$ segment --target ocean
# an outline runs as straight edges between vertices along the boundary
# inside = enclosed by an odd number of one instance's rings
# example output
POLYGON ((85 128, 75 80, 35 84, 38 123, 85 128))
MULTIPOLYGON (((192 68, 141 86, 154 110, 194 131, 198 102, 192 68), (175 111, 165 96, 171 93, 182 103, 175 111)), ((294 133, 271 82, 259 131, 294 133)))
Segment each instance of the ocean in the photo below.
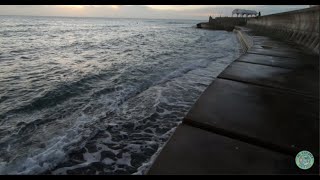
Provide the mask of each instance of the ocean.
POLYGON ((123 19, 99 18, 43 17, 11 16, 0 16, 0 174, 145 174, 155 158, 200 95, 222 70, 240 55, 239 45, 235 34, 231 32, 203 30, 194 28, 199 21, 191 20, 123 19))

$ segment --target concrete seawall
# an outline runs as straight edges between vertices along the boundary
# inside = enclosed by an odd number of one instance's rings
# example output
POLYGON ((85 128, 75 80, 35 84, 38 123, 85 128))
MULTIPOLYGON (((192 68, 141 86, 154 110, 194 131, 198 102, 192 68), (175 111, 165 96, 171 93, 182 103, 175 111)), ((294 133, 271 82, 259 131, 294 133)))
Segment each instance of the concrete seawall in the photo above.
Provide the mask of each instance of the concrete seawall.
POLYGON ((315 161, 314 165, 308 170, 298 168, 295 159, 298 152, 306 150, 312 153, 315 159, 319 159, 319 69, 319 56, 307 54, 307 51, 292 43, 283 42, 266 36, 258 36, 255 31, 240 27, 235 30, 245 53, 229 65, 202 94, 178 127, 147 173, 153 175, 172 174, 176 175, 201 174, 280 174, 287 175, 304 174, 319 175, 319 162, 315 161))
POLYGON ((315 7, 299 10, 281 13, 263 16, 256 18, 249 18, 247 21, 247 26, 255 30, 260 33, 265 35, 277 37, 286 40, 292 41, 309 49, 315 54, 319 54, 319 28, 320 6, 315 6, 315 7))
POLYGON ((197 26, 199 28, 209 29, 216 30, 222 30, 231 31, 233 30, 235 26, 242 26, 246 24, 246 20, 245 18, 227 17, 218 17, 214 19, 210 18, 209 17, 209 22, 198 23, 197 26))
POLYGON ((253 39, 246 33, 246 29, 243 27, 237 27, 237 25, 233 31, 237 36, 239 42, 243 53, 246 53, 253 45, 253 39))
POLYGON ((237 36, 244 53, 226 68, 203 93, 190 110, 154 162, 148 173, 152 175, 159 174, 178 174, 182 175, 195 174, 281 174, 285 175, 306 174, 319 175, 319 142, 319 7, 249 19, 246 27, 235 27, 233 31, 237 36), (306 150, 313 154, 315 161, 311 168, 303 171, 297 165, 296 156, 301 150, 306 150))

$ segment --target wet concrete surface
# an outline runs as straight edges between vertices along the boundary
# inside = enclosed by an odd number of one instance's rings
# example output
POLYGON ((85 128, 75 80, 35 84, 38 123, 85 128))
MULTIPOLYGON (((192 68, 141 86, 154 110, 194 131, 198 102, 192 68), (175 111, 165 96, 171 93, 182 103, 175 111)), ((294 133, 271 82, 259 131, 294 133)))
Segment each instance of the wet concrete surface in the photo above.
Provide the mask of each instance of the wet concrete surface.
POLYGON ((256 36, 252 32, 248 33, 252 35, 254 45, 248 52, 230 64, 204 92, 195 103, 160 154, 150 169, 149 174, 311 174, 319 174, 319 56, 312 55, 291 42, 281 42, 268 37, 256 36), (315 163, 311 169, 301 171, 295 164, 295 155, 302 150, 310 151, 315 159, 315 163))
POLYGON ((243 82, 265 86, 286 90, 292 92, 296 92, 308 96, 319 97, 319 77, 317 71, 312 71, 308 69, 290 69, 277 67, 273 67, 264 65, 256 64, 251 64, 244 62, 234 62, 224 71, 219 75, 220 78, 236 80, 237 81, 243 82))
MULTIPOLYGON (((257 48, 253 48, 248 51, 248 53, 257 54, 269 55, 273 56, 282 57, 287 57, 291 58, 302 59, 306 57, 307 55, 302 53, 302 52, 285 51, 278 51, 278 50, 273 48, 271 49, 265 49, 257 48)), ((310 58, 309 56, 308 58, 310 58)))
POLYGON ((185 123, 203 126, 210 126, 212 129, 231 136, 236 136, 243 140, 263 145, 271 149, 285 152, 295 154, 299 151, 307 149, 317 155, 319 143, 318 132, 319 126, 318 111, 319 107, 317 99, 302 96, 277 89, 260 86, 229 80, 219 78, 210 85, 194 105, 185 118, 185 123), (305 128, 305 133, 296 133, 303 131, 305 128), (302 124, 304 129, 301 129, 302 124))
POLYGON ((249 53, 242 55, 238 60, 237 58, 236 62, 244 62, 257 64, 264 65, 272 66, 290 69, 306 69, 313 70, 317 71, 317 70, 319 66, 319 61, 314 60, 310 59, 305 59, 302 61, 301 59, 297 59, 282 57, 271 56, 259 54, 250 54, 249 53))
POLYGON ((167 174, 176 175, 183 174, 187 175, 202 174, 273 174, 310 174, 317 173, 316 168, 305 171, 300 169, 295 165, 294 158, 285 154, 272 151, 250 144, 227 137, 215 134, 205 130, 182 124, 176 130, 174 134, 153 165, 147 174, 152 175, 158 175, 167 174))

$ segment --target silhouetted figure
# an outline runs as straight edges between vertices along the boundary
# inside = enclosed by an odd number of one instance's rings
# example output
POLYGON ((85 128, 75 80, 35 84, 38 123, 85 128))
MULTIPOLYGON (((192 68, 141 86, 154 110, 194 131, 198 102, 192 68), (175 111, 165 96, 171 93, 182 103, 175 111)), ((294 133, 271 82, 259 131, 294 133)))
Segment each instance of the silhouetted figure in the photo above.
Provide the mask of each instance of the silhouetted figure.
POLYGON ((261 14, 260 11, 259 11, 258 15, 260 18, 261 14))
POLYGON ((213 19, 210 15, 209 19, 209 23, 212 23, 213 21, 213 19))

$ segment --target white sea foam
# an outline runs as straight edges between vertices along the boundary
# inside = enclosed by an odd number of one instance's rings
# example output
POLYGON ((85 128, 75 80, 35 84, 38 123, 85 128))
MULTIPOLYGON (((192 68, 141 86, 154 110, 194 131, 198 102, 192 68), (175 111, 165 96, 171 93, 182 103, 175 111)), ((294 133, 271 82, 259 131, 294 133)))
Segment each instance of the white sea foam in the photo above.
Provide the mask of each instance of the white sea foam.
POLYGON ((78 173, 78 169, 86 169, 93 174, 145 174, 179 123, 203 91, 226 66, 237 57, 239 48, 234 46, 237 42, 236 37, 231 33, 220 31, 203 31, 192 27, 196 22, 187 21, 172 23, 160 20, 151 21, 138 19, 139 25, 130 20, 108 21, 97 19, 91 21, 87 19, 57 18, 53 19, 47 18, 34 19, 30 17, 19 18, 11 17, 1 17, 3 21, 0 37, 0 79, 0 146, 0 174, 35 174, 44 173, 59 174, 78 173), (25 38, 32 38, 25 44, 19 43, 25 38), (30 24, 30 30, 25 30, 26 22, 30 24), (43 36, 45 30, 48 35, 44 39, 37 36, 43 36))

